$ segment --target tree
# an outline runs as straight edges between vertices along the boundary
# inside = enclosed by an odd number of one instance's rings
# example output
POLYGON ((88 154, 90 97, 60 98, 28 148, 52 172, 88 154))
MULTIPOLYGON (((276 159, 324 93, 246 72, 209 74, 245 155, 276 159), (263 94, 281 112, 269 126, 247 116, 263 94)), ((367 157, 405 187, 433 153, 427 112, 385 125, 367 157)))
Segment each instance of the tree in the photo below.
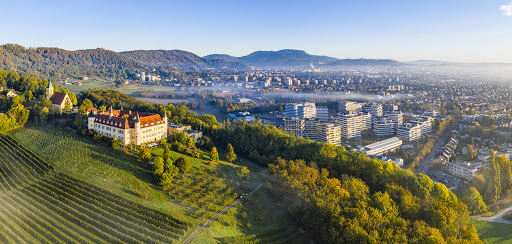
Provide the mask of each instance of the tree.
POLYGON ((472 212, 473 214, 476 210, 477 213, 482 213, 487 212, 487 207, 484 201, 483 200, 481 195, 476 188, 472 187, 470 187, 463 193, 462 200, 468 207, 468 210, 472 212))
POLYGON ((87 98, 85 98, 82 102, 81 106, 83 106, 86 110, 90 108, 93 108, 94 105, 93 105, 92 101, 87 98))
POLYGON ((147 163, 151 160, 152 155, 150 150, 148 148, 142 147, 139 151, 138 159, 140 162, 147 163))
POLYGON ((244 166, 244 167, 239 168, 237 171, 237 175, 242 178, 244 179, 249 175, 250 171, 247 167, 244 166))
POLYGON ((198 149, 194 150, 193 150, 191 154, 193 155, 191 156, 195 158, 202 159, 204 157, 203 152, 200 150, 196 150, 198 149))
POLYGON ((188 159, 181 157, 176 160, 176 166, 179 170, 180 173, 186 173, 190 167, 191 165, 190 161, 188 159))
POLYGON ((73 105, 77 105, 77 100, 76 95, 72 92, 67 92, 68 96, 69 97, 72 104, 73 105))
POLYGON ((39 115, 39 117, 41 121, 42 122, 46 121, 48 118, 49 111, 48 107, 44 107, 40 110, 39 115))
POLYGON ((469 143, 467 146, 467 159, 470 161, 474 159, 474 152, 472 147, 469 143))
POLYGON ((218 152, 216 148, 217 147, 213 147, 211 151, 210 157, 211 161, 217 162, 218 160, 219 162, 219 157, 218 152))
POLYGON ((106 111, 106 106, 102 105, 104 106, 100 106, 99 109, 99 110, 103 112, 106 111))
POLYGON ((167 144, 165 144, 164 149, 164 153, 163 155, 164 159, 167 159, 171 157, 171 152, 167 144))
POLYGON ((73 104, 72 106, 72 103, 70 99, 65 99, 64 104, 63 111, 64 113, 68 113, 71 112, 73 104))
POLYGON ((229 143, 228 143, 226 151, 226 156, 227 160, 231 163, 235 161, 237 159, 237 155, 235 154, 233 146, 229 143))
POLYGON ((164 173, 164 161, 162 157, 159 156, 154 159, 153 168, 153 172, 155 176, 159 176, 164 173))

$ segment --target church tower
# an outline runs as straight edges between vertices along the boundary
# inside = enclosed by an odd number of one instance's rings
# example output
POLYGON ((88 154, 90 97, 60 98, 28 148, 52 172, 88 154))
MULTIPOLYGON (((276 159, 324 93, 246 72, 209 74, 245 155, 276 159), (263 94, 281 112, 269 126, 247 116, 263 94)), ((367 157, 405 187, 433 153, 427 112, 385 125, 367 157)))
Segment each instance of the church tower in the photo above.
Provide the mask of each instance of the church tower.
POLYGON ((48 100, 53 96, 54 92, 54 88, 51 82, 49 82, 48 87, 46 89, 46 100, 48 100))
POLYGON ((136 117, 134 129, 135 129, 135 145, 140 145, 142 136, 141 133, 141 126, 139 114, 137 111, 137 115, 136 117))

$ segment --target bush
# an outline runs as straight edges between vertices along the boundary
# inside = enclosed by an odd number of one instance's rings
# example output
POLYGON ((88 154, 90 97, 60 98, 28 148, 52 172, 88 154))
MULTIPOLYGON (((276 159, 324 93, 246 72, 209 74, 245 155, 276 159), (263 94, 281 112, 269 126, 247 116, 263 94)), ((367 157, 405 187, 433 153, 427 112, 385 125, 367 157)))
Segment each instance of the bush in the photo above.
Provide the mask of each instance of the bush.
POLYGON ((192 151, 192 157, 196 158, 201 159, 204 157, 203 152, 200 150, 196 150, 198 149, 192 151))
POLYGON ((175 163, 177 168, 178 168, 180 173, 186 173, 190 167, 191 165, 190 161, 188 159, 181 157, 177 159, 175 163))

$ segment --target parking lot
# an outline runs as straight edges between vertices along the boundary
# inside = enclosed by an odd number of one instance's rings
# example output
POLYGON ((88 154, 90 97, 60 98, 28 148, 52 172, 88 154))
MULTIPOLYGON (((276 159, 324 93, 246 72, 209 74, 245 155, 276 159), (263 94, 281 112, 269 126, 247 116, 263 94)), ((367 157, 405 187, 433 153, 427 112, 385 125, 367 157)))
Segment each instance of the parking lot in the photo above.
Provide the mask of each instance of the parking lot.
POLYGON ((444 184, 449 189, 453 191, 464 187, 464 182, 463 180, 448 174, 441 172, 436 171, 428 170, 426 174, 435 182, 438 182, 444 184))

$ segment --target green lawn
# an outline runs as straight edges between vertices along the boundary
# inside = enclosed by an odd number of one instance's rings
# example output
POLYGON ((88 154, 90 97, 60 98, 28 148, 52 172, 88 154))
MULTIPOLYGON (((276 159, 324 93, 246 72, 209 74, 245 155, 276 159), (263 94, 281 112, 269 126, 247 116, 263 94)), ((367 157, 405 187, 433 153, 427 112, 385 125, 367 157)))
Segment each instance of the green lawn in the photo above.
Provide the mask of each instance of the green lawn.
POLYGON ((481 240, 488 244, 494 243, 498 243, 503 244, 512 243, 512 224, 501 223, 485 221, 481 220, 471 219, 470 223, 474 225, 481 240))

